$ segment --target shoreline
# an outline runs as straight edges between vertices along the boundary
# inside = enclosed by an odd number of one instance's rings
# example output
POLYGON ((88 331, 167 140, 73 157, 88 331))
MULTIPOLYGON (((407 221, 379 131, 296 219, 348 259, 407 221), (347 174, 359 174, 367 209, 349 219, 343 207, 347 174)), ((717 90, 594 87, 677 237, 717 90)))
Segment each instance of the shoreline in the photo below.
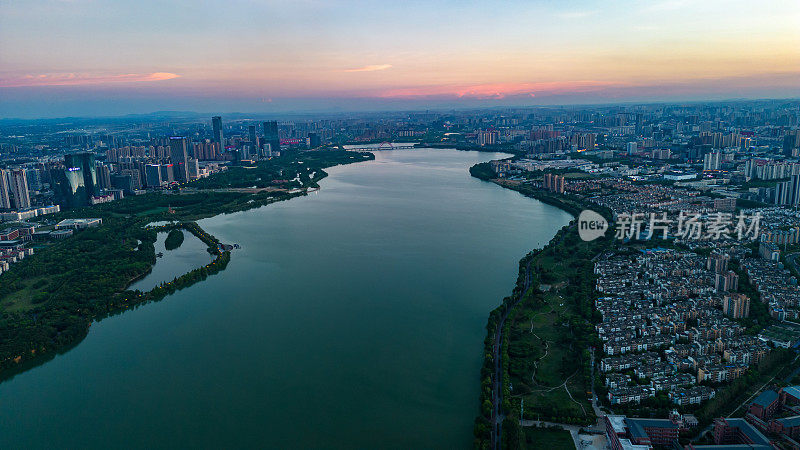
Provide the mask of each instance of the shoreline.
MULTIPOLYGON (((588 242, 578 240, 575 221, 557 233, 556 237, 541 249, 533 251, 521 260, 517 284, 511 297, 506 297, 498 308, 490 312, 484 350, 485 358, 482 372, 481 410, 475 421, 475 448, 499 448, 502 439, 514 441, 525 436, 531 429, 556 433, 555 426, 570 432, 577 446, 577 434, 581 429, 595 425, 596 417, 606 413, 599 408, 608 408, 602 386, 595 388, 595 352, 591 350, 599 341, 594 326, 596 322, 594 300, 596 295, 592 260, 606 251, 633 248, 623 244, 617 247, 609 236, 588 242), (562 348, 575 364, 576 371, 563 381, 569 398, 564 397, 564 403, 557 403, 558 399, 529 388, 520 378, 520 366, 530 355, 519 354, 509 357, 509 340, 518 345, 527 341, 513 333, 508 320, 516 313, 525 319, 525 332, 530 313, 547 315, 553 313, 553 303, 548 301, 550 283, 537 291, 535 280, 527 294, 519 292, 521 278, 538 276, 537 270, 530 270, 530 261, 551 252, 550 260, 542 264, 540 270, 542 276, 558 274, 558 265, 570 268, 566 274, 561 266, 562 281, 580 294, 578 301, 569 302, 569 290, 558 289, 565 297, 557 301, 566 306, 556 313, 572 315, 573 319, 568 349, 562 348), (568 382, 586 387, 587 399, 582 390, 569 392, 568 382), (555 239, 559 237, 571 239, 578 244, 562 245, 555 239), (513 396, 510 389, 514 362, 516 366, 513 396), (568 400, 579 405, 583 413, 569 414, 575 407, 568 400), (488 367, 492 367, 490 385, 486 383, 488 367), (546 424, 550 429, 538 428, 536 424, 546 424), (542 312, 540 307, 551 307, 550 312, 542 312), (486 402, 491 408, 491 414, 486 414, 486 402), (496 347, 488 347, 489 342, 498 342, 496 347), (579 379, 569 382, 575 374, 579 379), (523 410, 520 398, 525 400, 523 410), (516 419, 522 415, 522 423, 516 419)), ((473 176, 558 207, 570 213, 584 209, 591 209, 610 219, 610 211, 570 194, 555 194, 519 183, 490 177, 476 165, 471 172, 473 176)), ((740 404, 750 392, 745 384, 735 381, 725 385, 715 397, 690 410, 699 417, 701 428, 708 425, 714 417, 725 417, 728 403, 740 404)), ((795 354, 774 350, 762 363, 747 369, 758 385, 774 378, 775 370, 786 372, 796 367, 789 361, 795 354)), ((540 373, 535 369, 544 356, 534 361, 533 385, 547 388, 554 385, 540 381, 540 373)), ((552 371, 541 378, 550 381, 554 376, 560 381, 566 376, 552 371)), ((541 335, 544 329, 540 326, 536 330, 541 335)), ((535 328, 531 317, 531 334, 535 328)), ((538 340, 551 343, 535 335, 538 340)))
MULTIPOLYGON (((149 237, 152 241, 143 238, 135 248, 136 253, 150 250, 148 257, 149 265, 147 269, 126 280, 122 289, 112 293, 109 297, 93 302, 90 307, 76 310, 59 309, 59 305, 50 305, 51 309, 40 309, 48 306, 34 308, 30 313, 43 316, 52 310, 54 315, 70 310, 75 316, 69 326, 69 335, 60 333, 48 337, 47 342, 28 342, 24 351, 11 353, 8 349, 0 357, 0 384, 51 360, 56 356, 67 352, 82 342, 86 337, 93 323, 151 302, 160 301, 177 291, 191 286, 224 270, 231 259, 231 251, 223 249, 221 241, 198 226, 197 220, 254 209, 308 194, 319 189, 319 182, 328 175, 324 169, 344 164, 373 160, 371 153, 369 158, 343 162, 337 161, 318 169, 303 190, 292 192, 281 192, 274 196, 263 196, 259 194, 234 194, 243 198, 249 198, 248 202, 219 205, 205 205, 207 209, 202 209, 203 198, 199 199, 201 210, 176 217, 165 211, 145 216, 126 224, 136 229, 126 231, 149 237), (153 245, 156 232, 183 229, 193 234, 206 244, 209 252, 216 257, 209 263, 180 275, 170 282, 165 282, 145 292, 128 289, 132 284, 151 273, 156 261, 155 250, 153 245), (155 227, 147 227, 147 223, 169 221, 173 223, 155 227)), ((178 194, 207 196, 215 193, 199 191, 186 194, 178 194)), ((38 333, 35 320, 33 325, 27 325, 28 333, 38 333)), ((73 215, 82 211, 66 211, 65 214, 73 215)), ((114 226, 105 222, 100 228, 114 226)), ((176 194, 153 194, 166 197, 176 194)), ((163 197, 152 197, 158 202, 163 197)), ((9 312, 0 310, 5 315, 9 312)))
POLYGON ((529 300, 540 284, 537 271, 530 266, 537 258, 558 245, 571 233, 576 233, 574 225, 578 214, 586 207, 581 200, 562 196, 556 196, 539 189, 527 189, 519 183, 505 182, 491 176, 491 169, 487 162, 470 167, 470 174, 474 177, 517 192, 524 196, 529 197, 558 208, 572 216, 572 221, 557 231, 551 240, 541 248, 531 250, 520 260, 517 280, 510 296, 505 297, 500 305, 490 312, 486 328, 487 334, 484 340, 484 359, 480 375, 481 379, 480 410, 475 420, 474 433, 474 448, 500 448, 504 433, 503 428, 504 422, 514 422, 510 415, 519 414, 519 405, 511 403, 509 343, 510 324, 508 320, 518 305, 529 300))

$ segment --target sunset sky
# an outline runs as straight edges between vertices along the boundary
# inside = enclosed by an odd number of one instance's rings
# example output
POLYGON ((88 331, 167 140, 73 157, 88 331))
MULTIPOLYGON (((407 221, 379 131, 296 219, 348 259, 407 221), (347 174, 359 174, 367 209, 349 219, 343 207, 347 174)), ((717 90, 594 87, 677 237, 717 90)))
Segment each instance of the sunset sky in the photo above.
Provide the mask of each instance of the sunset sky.
POLYGON ((224 113, 229 112, 318 111, 624 102, 645 101, 800 97, 800 0, 764 0, 542 1, 405 0, 401 1, 255 0, 204 1, 0 0, 0 117, 42 117, 106 115, 172 110, 224 113))

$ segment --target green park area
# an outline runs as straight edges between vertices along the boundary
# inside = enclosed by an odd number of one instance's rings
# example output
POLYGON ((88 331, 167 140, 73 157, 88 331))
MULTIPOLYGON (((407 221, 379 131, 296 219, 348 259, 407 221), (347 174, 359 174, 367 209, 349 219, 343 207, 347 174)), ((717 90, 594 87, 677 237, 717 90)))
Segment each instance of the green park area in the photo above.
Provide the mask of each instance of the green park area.
MULTIPOLYGON (((220 188, 241 186, 255 181, 243 176, 245 169, 235 166, 224 172, 170 191, 148 193, 90 207, 70 209, 42 218, 50 223, 69 218, 101 218, 101 226, 76 231, 73 237, 37 246, 34 254, 14 264, 3 274, 0 289, 0 377, 4 376, 18 365, 71 346, 84 338, 92 321, 117 313, 141 302, 158 300, 177 289, 188 286, 224 269, 230 256, 229 252, 219 253, 217 241, 193 222, 198 219, 255 208, 305 194, 300 188, 314 187, 326 174, 323 168, 375 158, 372 154, 340 151, 299 152, 259 163, 247 175, 270 182, 255 182, 257 186, 272 183, 274 173, 294 181, 292 191, 281 188, 282 182, 278 179, 276 189, 261 191, 226 191, 220 188), (126 290, 131 283, 149 273, 156 261, 155 246, 157 231, 146 225, 163 221, 176 223, 202 240, 217 257, 209 265, 183 275, 168 286, 155 288, 147 293, 126 290)), ((182 237, 181 231, 171 231, 170 248, 177 248, 182 237)))
POLYGON ((591 346, 597 343, 592 323, 594 292, 593 257, 600 253, 607 244, 605 240, 586 242, 579 240, 576 229, 570 228, 555 239, 532 259, 531 268, 536 280, 508 316, 508 365, 510 402, 514 411, 521 409, 525 418, 563 423, 589 424, 596 420, 590 400, 591 386, 591 346))

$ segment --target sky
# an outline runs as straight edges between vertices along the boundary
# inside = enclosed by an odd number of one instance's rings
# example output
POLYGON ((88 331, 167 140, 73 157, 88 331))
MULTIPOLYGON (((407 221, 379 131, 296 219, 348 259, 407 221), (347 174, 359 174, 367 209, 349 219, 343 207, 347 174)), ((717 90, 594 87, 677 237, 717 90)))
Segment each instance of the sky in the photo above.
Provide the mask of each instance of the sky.
POLYGON ((459 0, 228 0, 224 1, 152 0, 0 0, 0 118, 21 118, 112 115, 158 111, 249 112, 253 113, 447 108, 512 105, 536 105, 800 97, 800 0, 641 0, 529 0, 481 1, 459 0))

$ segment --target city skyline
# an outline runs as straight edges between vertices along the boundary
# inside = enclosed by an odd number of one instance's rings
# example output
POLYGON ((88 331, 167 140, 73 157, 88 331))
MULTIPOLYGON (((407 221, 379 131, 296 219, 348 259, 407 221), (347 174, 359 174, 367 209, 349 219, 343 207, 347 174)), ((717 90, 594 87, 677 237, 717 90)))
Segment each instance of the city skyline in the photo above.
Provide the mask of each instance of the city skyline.
POLYGON ((38 0, 22 4, 0 1, 0 117, 56 117, 68 115, 113 115, 169 110, 189 110, 220 113, 245 112, 342 111, 631 102, 712 100, 746 98, 790 98, 800 96, 800 3, 780 0, 762 6, 740 1, 709 1, 701 3, 673 0, 644 4, 624 1, 506 2, 498 5, 446 1, 377 5, 352 1, 237 1, 218 8, 185 0, 168 3, 76 0, 38 0))

